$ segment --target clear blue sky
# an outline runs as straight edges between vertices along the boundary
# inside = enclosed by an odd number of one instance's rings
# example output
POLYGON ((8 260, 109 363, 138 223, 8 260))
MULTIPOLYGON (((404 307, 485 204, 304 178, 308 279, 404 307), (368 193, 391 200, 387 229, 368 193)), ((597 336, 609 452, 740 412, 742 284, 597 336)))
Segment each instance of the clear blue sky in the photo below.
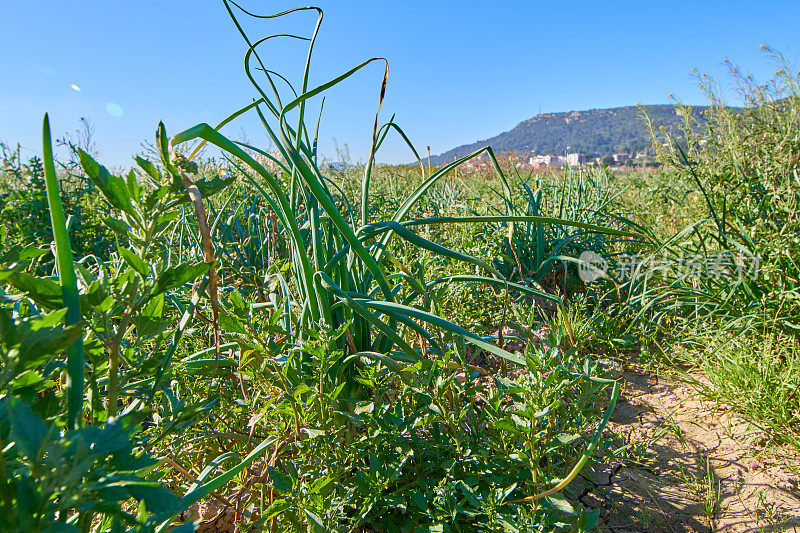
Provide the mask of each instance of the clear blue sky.
MULTIPOLYGON (((722 61, 726 57, 762 78, 775 71, 758 48, 764 42, 784 52, 796 64, 800 56, 800 2, 764 0, 760 2, 707 1, 677 2, 428 1, 319 1, 326 13, 312 65, 312 84, 323 82, 368 57, 383 56, 390 60, 390 80, 382 114, 387 119, 392 112, 422 153, 429 144, 434 153, 494 135, 537 113, 668 102, 669 92, 692 104, 703 102, 690 71, 693 67, 725 79, 722 61)), ((40 151, 41 116, 48 111, 55 135, 75 129, 82 115, 93 121, 102 162, 125 166, 144 140, 150 140, 160 119, 172 134, 200 122, 214 123, 251 100, 254 93, 242 72, 244 45, 219 0, 167 1, 8 0, 0 18, 0 50, 4 51, 0 77, 0 139, 40 151)), ((329 93, 320 134, 321 152, 333 156, 333 139, 349 145, 355 160, 364 157, 369 144, 382 67, 376 64, 329 93)), ((264 55, 272 68, 297 80, 304 54, 302 44, 286 42, 273 44, 264 55)), ((247 22, 252 38, 276 32, 311 32, 313 14, 295 14, 290 21, 247 22)), ((245 120, 223 130, 227 135, 260 143, 265 140, 255 120, 245 120)), ((395 163, 412 159, 399 142, 391 142, 378 159, 395 163)), ((267 12, 295 6, 294 2, 241 0, 246 7, 267 12)))

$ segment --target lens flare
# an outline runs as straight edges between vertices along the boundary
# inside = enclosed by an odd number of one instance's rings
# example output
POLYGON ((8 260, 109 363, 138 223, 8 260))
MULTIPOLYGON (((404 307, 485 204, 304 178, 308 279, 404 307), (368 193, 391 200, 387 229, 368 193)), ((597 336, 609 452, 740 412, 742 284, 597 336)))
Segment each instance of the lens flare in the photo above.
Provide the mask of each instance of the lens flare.
POLYGON ((111 117, 119 118, 123 116, 124 112, 122 108, 119 104, 113 103, 108 103, 106 106, 106 110, 111 117))
POLYGON ((71 88, 77 92, 81 92, 81 88, 75 84, 73 83, 74 84, 70 84, 70 88, 71 88))

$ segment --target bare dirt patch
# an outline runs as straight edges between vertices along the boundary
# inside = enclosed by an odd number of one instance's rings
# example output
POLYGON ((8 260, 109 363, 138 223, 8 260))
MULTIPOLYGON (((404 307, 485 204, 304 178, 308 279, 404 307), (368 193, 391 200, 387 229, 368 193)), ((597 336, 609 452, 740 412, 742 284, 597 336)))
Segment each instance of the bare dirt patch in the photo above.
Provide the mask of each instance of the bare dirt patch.
POLYGON ((628 369, 621 377, 622 391, 608 430, 626 447, 619 459, 587 470, 588 488, 578 497, 582 503, 601 510, 599 530, 619 532, 645 531, 658 532, 707 532, 792 531, 800 528, 800 479, 797 474, 800 463, 797 451, 765 450, 763 432, 701 396, 695 385, 628 369))

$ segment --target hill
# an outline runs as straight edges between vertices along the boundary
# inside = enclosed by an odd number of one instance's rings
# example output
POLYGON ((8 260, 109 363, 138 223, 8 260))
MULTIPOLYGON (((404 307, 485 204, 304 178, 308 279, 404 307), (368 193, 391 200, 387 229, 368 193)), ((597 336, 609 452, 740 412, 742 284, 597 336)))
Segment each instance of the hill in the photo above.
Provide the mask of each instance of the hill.
MULTIPOLYGON (((555 113, 539 114, 518 124, 512 129, 491 138, 460 146, 431 158, 434 165, 452 161, 456 154, 462 156, 487 145, 491 146, 496 153, 516 151, 532 152, 538 154, 563 154, 564 150, 602 156, 617 152, 639 152, 649 149, 651 145, 650 135, 642 116, 644 110, 651 118, 654 125, 663 125, 671 128, 677 126, 682 120, 674 105, 645 105, 555 113)), ((697 113, 706 108, 699 106, 692 109, 697 113)))

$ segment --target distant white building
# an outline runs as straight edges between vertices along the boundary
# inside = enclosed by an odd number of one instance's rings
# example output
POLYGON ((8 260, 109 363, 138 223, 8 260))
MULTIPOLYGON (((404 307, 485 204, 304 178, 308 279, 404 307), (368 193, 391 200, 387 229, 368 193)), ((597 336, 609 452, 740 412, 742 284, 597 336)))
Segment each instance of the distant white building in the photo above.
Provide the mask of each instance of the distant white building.
POLYGON ((568 153, 566 156, 566 165, 573 168, 578 167, 586 163, 586 157, 584 154, 576 153, 568 153))
POLYGON ((536 169, 555 168, 560 168, 563 164, 560 160, 564 156, 546 155, 535 155, 529 159, 529 164, 536 169))
POLYGON ((615 162, 619 163, 624 162, 630 159, 631 158, 630 154, 626 153, 617 153, 612 155, 615 162))

